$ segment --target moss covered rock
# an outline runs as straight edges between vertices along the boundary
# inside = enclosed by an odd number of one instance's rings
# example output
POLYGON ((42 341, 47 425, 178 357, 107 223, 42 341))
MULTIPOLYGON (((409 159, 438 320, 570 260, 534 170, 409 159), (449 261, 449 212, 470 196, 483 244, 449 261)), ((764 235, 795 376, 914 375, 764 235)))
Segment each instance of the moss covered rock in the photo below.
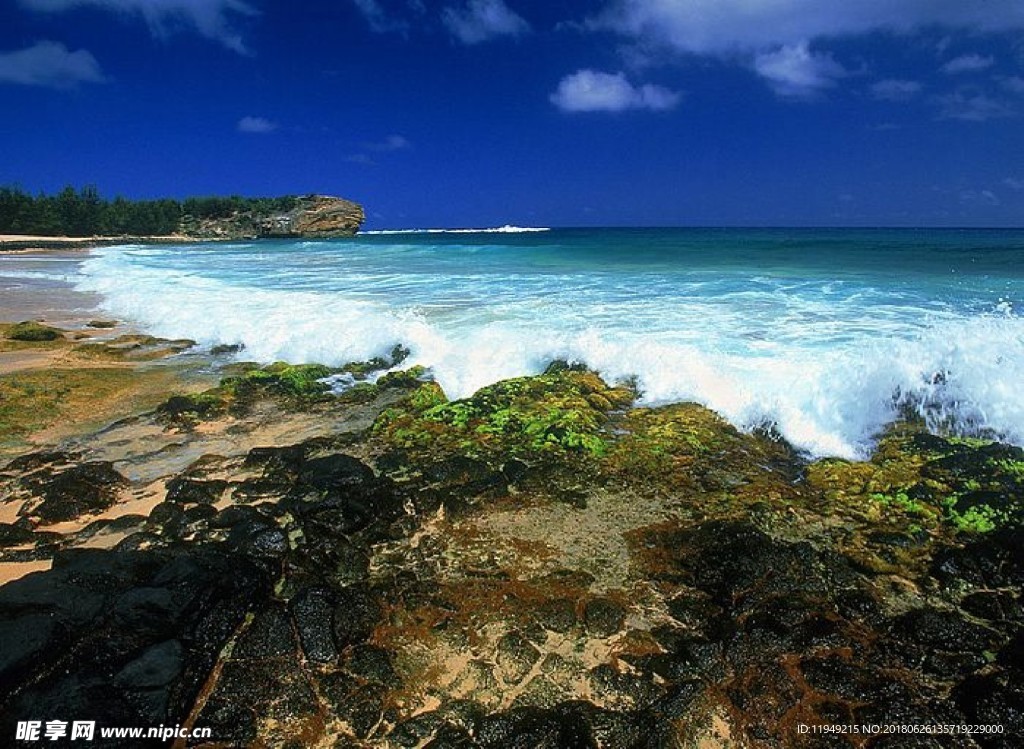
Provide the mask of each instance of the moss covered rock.
POLYGON ((840 504, 859 505, 869 519, 878 520, 887 517, 915 526, 935 529, 939 527, 966 533, 987 532, 1002 527, 1021 527, 1024 522, 1024 450, 989 440, 937 436, 920 431, 912 425, 904 424, 896 427, 883 438, 869 462, 856 462, 828 459, 815 462, 807 468, 807 479, 810 486, 823 492, 827 498, 840 504))
POLYGON ((180 339, 170 340, 142 334, 124 334, 108 341, 83 343, 75 348, 75 354, 90 358, 114 361, 151 361, 165 358, 179 354, 190 349, 196 345, 195 341, 188 339, 180 339))
POLYGON ((392 446, 425 451, 459 452, 482 455, 508 455, 537 458, 569 455, 598 457, 606 454, 609 436, 604 427, 611 411, 628 406, 633 401, 633 393, 627 389, 609 386, 594 372, 565 369, 536 376, 508 379, 483 388, 468 398, 447 402, 436 383, 425 383, 414 391, 401 403, 383 412, 374 424, 374 433, 392 446))
POLYGON ((257 401, 270 399, 290 409, 301 409, 336 400, 342 403, 366 403, 377 397, 382 389, 414 389, 424 384, 421 379, 426 371, 421 367, 386 374, 376 385, 367 379, 367 374, 391 366, 395 359, 394 354, 391 360, 377 359, 366 362, 353 362, 340 367, 331 367, 320 364, 292 364, 277 362, 261 367, 251 363, 238 363, 226 369, 232 373, 223 378, 218 386, 197 394, 173 396, 157 408, 158 417, 182 427, 227 414, 243 414, 257 401), (334 376, 346 376, 350 384, 337 396, 330 383, 334 376))
POLYGON ((52 341, 60 339, 64 337, 64 333, 59 329, 44 325, 34 321, 23 321, 12 326, 8 329, 6 337, 11 340, 30 342, 37 342, 52 341))
POLYGON ((278 362, 265 367, 250 369, 223 379, 218 386, 198 394, 173 396, 157 408, 158 416, 171 423, 185 426, 232 412, 243 412, 254 402, 262 398, 271 398, 295 407, 310 405, 328 396, 330 388, 323 380, 340 370, 317 364, 290 365, 283 362, 278 362))

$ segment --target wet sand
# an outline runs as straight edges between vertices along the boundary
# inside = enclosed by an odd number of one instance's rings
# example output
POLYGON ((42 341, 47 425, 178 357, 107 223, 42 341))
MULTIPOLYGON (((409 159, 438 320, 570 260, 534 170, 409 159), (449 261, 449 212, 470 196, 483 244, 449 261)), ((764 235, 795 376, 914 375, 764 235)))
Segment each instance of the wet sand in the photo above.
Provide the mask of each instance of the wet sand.
POLYGON ((40 320, 53 326, 72 329, 84 327, 89 320, 102 316, 98 309, 100 300, 98 295, 76 291, 72 286, 82 264, 88 257, 88 249, 83 247, 79 250, 51 250, 41 249, 0 253, 0 321, 40 320))

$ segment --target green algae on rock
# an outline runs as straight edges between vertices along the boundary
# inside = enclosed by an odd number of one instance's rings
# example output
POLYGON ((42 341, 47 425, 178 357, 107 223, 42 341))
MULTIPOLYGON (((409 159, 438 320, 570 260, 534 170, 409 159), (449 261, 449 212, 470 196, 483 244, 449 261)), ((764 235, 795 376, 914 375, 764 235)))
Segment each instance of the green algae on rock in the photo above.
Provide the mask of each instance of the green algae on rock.
POLYGON ((820 460, 807 467, 808 482, 831 498, 846 503, 860 503, 869 513, 873 504, 882 513, 896 513, 905 522, 935 529, 940 524, 962 532, 988 532, 1004 526, 1021 527, 1024 517, 1024 450, 989 440, 940 437, 924 432, 910 424, 896 426, 882 438, 870 461, 855 463, 832 459, 820 460))
POLYGON ((331 388, 321 380, 342 371, 318 364, 292 365, 281 361, 261 368, 255 368, 223 378, 218 386, 198 394, 173 396, 158 407, 157 412, 160 417, 173 424, 184 426, 226 414, 231 410, 243 411, 256 399, 263 396, 279 399, 295 407, 306 406, 327 396, 331 388))
POLYGON ((0 454, 24 450, 27 442, 37 433, 46 430, 52 438, 69 431, 97 429, 116 419, 152 408, 166 398, 166 392, 182 386, 180 375, 171 368, 144 367, 137 370, 120 367, 75 367, 71 366, 26 369, 0 376, 0 454))
POLYGON ((23 321, 9 327, 6 332, 6 337, 10 340, 29 342, 45 342, 58 340, 64 338, 64 331, 33 321, 23 321))
POLYGON ((351 403, 365 403, 373 400, 381 389, 416 387, 424 373, 422 366, 404 372, 398 371, 383 375, 377 383, 368 381, 368 375, 394 366, 396 359, 394 351, 391 359, 378 358, 365 362, 352 362, 338 368, 319 364, 292 364, 277 362, 261 367, 251 363, 237 363, 225 368, 230 374, 222 379, 218 386, 197 394, 173 396, 156 409, 159 417, 168 423, 188 428, 199 422, 232 413, 243 414, 255 403, 264 398, 273 400, 288 408, 303 409, 330 402, 351 403), (335 394, 329 380, 338 376, 349 376, 352 381, 340 394, 335 394))
POLYGON ((197 343, 190 339, 178 339, 170 340, 142 334, 125 334, 109 340, 78 344, 74 350, 77 355, 94 359, 113 361, 134 361, 141 362, 162 359, 182 353, 194 347, 197 343))
POLYGON ((606 454, 609 435, 604 428, 611 411, 630 405, 635 395, 629 389, 608 386, 594 372, 563 370, 535 376, 510 379, 482 388, 469 398, 445 402, 440 389, 430 384, 421 385, 406 401, 383 412, 374 426, 374 434, 393 446, 431 452, 459 452, 484 456, 499 454, 532 458, 573 455, 597 458, 606 454))
POLYGON ((758 465, 770 462, 782 450, 766 440, 741 433, 712 411, 695 403, 681 403, 654 408, 633 408, 616 425, 619 433, 610 448, 604 464, 606 473, 640 484, 677 483, 686 479, 697 479, 713 467, 728 484, 726 473, 732 473, 732 483, 742 483, 744 476, 756 470, 758 465))

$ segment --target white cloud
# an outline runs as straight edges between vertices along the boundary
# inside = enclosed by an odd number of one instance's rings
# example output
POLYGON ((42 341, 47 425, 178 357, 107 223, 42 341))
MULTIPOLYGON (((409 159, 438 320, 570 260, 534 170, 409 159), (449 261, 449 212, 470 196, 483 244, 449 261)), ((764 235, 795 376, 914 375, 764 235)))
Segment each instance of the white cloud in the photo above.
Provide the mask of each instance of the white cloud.
POLYGON ((1024 4, 1017 0, 989 0, 985 2, 966 2, 962 0, 613 0, 606 11, 589 22, 592 27, 608 29, 630 36, 665 43, 680 51, 702 54, 750 53, 822 38, 850 36, 881 30, 907 32, 926 26, 938 25, 987 31, 1024 29, 1024 4))
POLYGON ((57 88, 71 88, 80 83, 99 83, 105 80, 97 61, 91 53, 85 50, 69 51, 63 44, 52 41, 41 41, 25 49, 6 52, 0 52, 0 83, 6 83, 57 88))
POLYGON ((530 30, 529 24, 505 4, 504 0, 469 0, 463 8, 449 6, 444 8, 441 15, 442 22, 454 37, 465 44, 474 44, 502 36, 519 36, 526 33, 530 30))
POLYGON ((955 74, 977 72, 987 69, 994 64, 994 58, 987 56, 983 56, 976 54, 965 54, 948 61, 941 68, 942 72, 949 74, 955 74))
POLYGON ((943 28, 976 32, 1004 32, 1024 29, 1024 2, 1017 0, 761 0, 606 0, 605 10, 584 21, 585 28, 615 32, 629 40, 634 48, 644 50, 648 57, 664 57, 665 51, 722 58, 752 64, 780 95, 800 98, 829 87, 842 73, 840 65, 823 51, 829 41, 879 32, 906 34, 943 28))
POLYGON ((970 189, 961 191, 959 197, 961 203, 967 205, 995 206, 999 206, 1001 203, 1000 199, 992 191, 987 189, 977 190, 970 189))
POLYGON ((600 111, 616 112, 632 109, 644 109, 658 111, 672 109, 680 102, 681 95, 663 87, 650 84, 634 87, 621 72, 613 74, 585 69, 564 77, 549 99, 561 110, 571 112, 600 111))
POLYGON ((940 110, 940 119, 953 119, 967 121, 980 122, 1003 117, 1013 116, 1015 112, 1009 105, 1002 101, 992 98, 983 92, 974 90, 960 90, 953 93, 935 98, 940 110))
POLYGON ((364 166, 376 166, 376 162, 368 155, 364 153, 355 153, 344 157, 344 160, 350 163, 358 164, 364 166))
POLYGON ((1009 77, 1002 78, 1000 82, 1003 88, 1013 93, 1020 94, 1024 94, 1024 77, 1016 76, 1007 76, 1009 77))
POLYGON ((1015 191, 1024 191, 1024 179, 1022 179, 1011 177, 1007 177, 1002 180, 1002 184, 1015 191))
POLYGON ((408 139, 401 135, 393 134, 379 141, 363 142, 362 147, 367 150, 379 152, 391 152, 411 148, 412 144, 408 139))
POLYGON ((350 154, 344 158, 348 162, 366 166, 376 166, 376 161, 366 152, 381 153, 391 153, 412 148, 412 143, 404 136, 397 134, 393 134, 377 141, 367 141, 359 144, 363 152, 350 154))
POLYGON ((270 133, 278 129, 278 124, 266 118, 257 116, 245 116, 240 119, 237 124, 237 129, 239 132, 255 134, 265 134, 270 133))
POLYGON ((760 54, 754 58, 754 69, 758 74, 766 79, 778 95, 788 97, 804 97, 809 96, 834 85, 836 79, 846 74, 846 70, 827 53, 811 52, 807 41, 803 41, 793 45, 784 46, 777 50, 760 54))
POLYGON ((888 101, 906 101, 915 97, 921 92, 922 86, 919 82, 907 80, 893 79, 885 79, 870 85, 870 92, 873 98, 888 101))
POLYGON ((19 0, 22 5, 32 10, 57 13, 80 7, 95 7, 126 15, 137 15, 143 18, 155 36, 163 37, 184 26, 241 54, 249 53, 240 34, 235 27, 238 18, 256 15, 257 11, 249 4, 241 0, 19 0))
POLYGON ((351 0, 364 17, 371 30, 376 33, 389 33, 393 32, 403 34, 409 31, 409 23, 388 13, 378 0, 351 0))

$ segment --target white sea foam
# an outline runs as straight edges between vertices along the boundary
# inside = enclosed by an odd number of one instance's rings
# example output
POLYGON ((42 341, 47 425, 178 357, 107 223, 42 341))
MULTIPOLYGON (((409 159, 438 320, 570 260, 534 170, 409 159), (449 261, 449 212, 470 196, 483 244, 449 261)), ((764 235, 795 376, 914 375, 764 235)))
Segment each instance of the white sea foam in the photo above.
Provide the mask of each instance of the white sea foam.
POLYGON ((450 229, 440 228, 423 228, 372 230, 360 231, 359 235, 386 235, 409 234, 504 234, 550 232, 550 227, 522 227, 510 225, 505 225, 500 227, 486 228, 454 228, 450 229))
POLYGON ((73 272, 50 272, 15 269, 0 267, 0 279, 27 280, 61 281, 66 282, 76 280, 77 274, 73 272))
POLYGON ((80 289, 101 293, 107 313, 136 322, 158 336, 194 338, 204 344, 243 343, 246 358, 335 364, 385 355, 396 342, 411 348, 410 364, 427 365, 450 397, 462 397, 500 379, 538 371, 554 358, 587 362, 609 380, 637 377, 646 404, 693 400, 712 408, 738 427, 747 429, 770 423, 796 446, 815 455, 865 457, 879 432, 904 409, 915 409, 936 426, 972 432, 990 431, 1007 440, 1024 445, 1024 402, 1018 385, 1024 381, 1024 320, 995 299, 988 314, 968 314, 935 303, 899 297, 884 298, 868 285, 842 291, 838 283, 793 285, 766 277, 743 288, 719 289, 704 277, 685 285, 649 280, 647 288, 558 274, 539 277, 431 276, 361 273, 339 266, 323 285, 291 288, 241 277, 205 277, 190 267, 201 260, 155 263, 124 250, 101 250, 84 264, 80 289))

